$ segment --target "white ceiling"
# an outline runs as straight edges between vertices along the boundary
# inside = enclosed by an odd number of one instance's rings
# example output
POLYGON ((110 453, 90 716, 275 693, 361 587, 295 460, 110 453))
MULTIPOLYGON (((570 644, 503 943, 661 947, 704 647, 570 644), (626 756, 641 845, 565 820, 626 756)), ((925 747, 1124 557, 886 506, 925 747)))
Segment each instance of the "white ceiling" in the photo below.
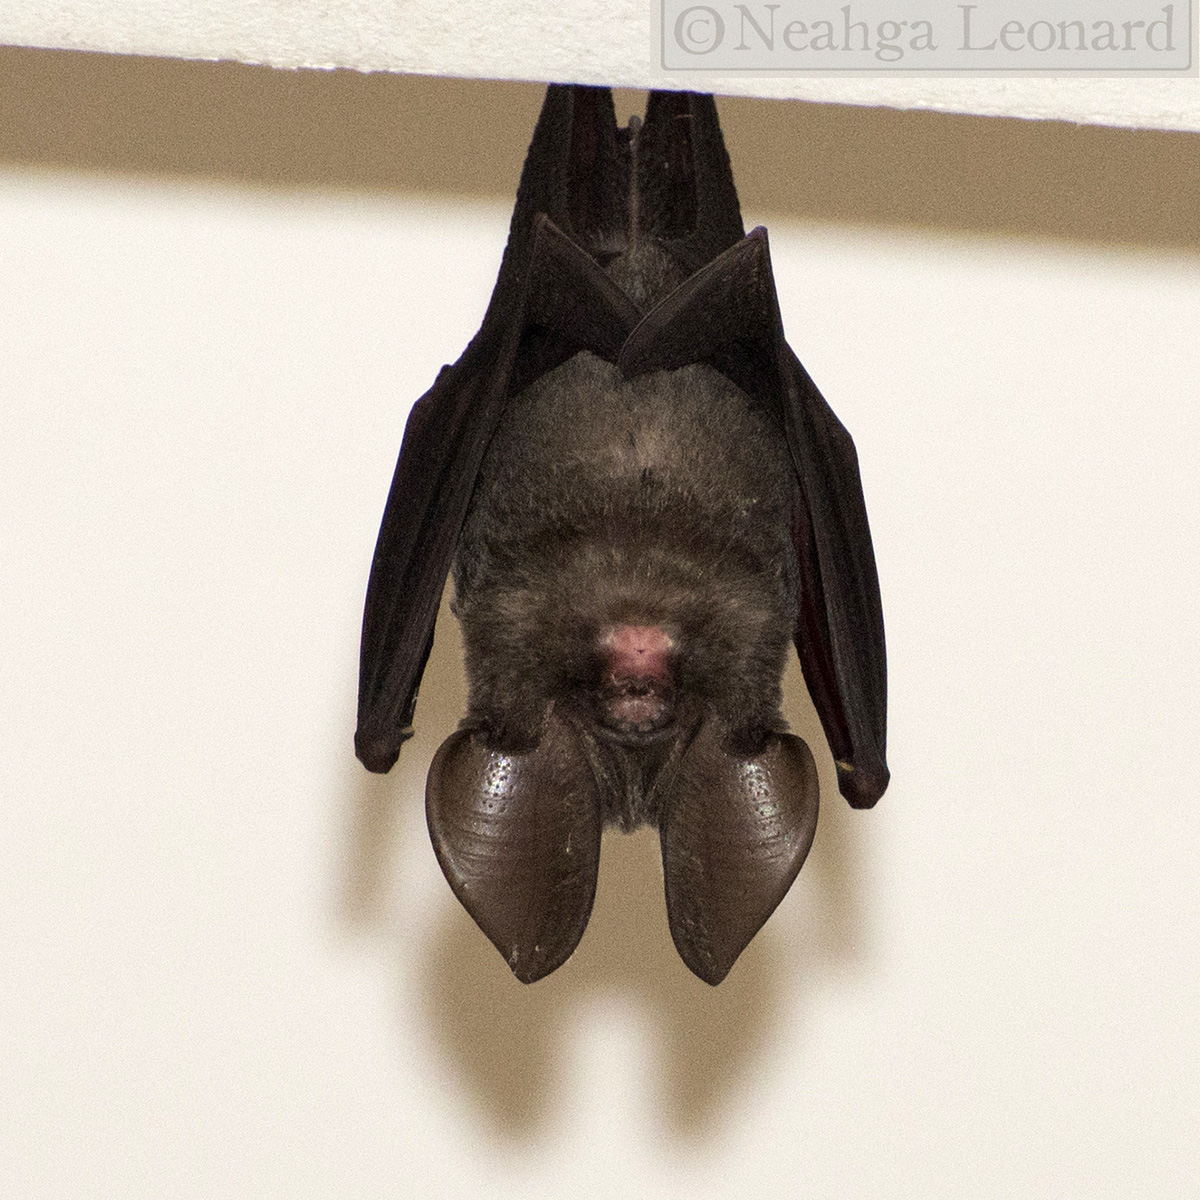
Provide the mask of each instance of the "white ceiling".
MULTIPOLYGON (((686 87, 720 93, 1062 120, 1123 126, 1200 131, 1200 78, 1184 76, 1008 76, 992 74, 920 76, 890 72, 869 75, 759 74, 664 70, 660 0, 561 0, 549 7, 534 0, 216 0, 77 0, 49 5, 43 0, 8 0, 0 12, 0 44, 202 59, 225 59, 287 67, 335 67, 482 78, 604 83, 634 87, 686 87)), ((1113 0, 1114 15, 1143 11, 1151 20, 1163 10, 1158 0, 1113 0)), ((940 11, 951 22, 962 7, 947 0, 910 0, 912 12, 940 11)), ((1174 5, 1176 22, 1192 25, 1187 32, 1194 44, 1195 28, 1185 5, 1174 5)), ((1029 8, 1028 0, 1013 0, 1007 9, 1029 8)), ((835 18, 840 6, 829 0, 835 18)))

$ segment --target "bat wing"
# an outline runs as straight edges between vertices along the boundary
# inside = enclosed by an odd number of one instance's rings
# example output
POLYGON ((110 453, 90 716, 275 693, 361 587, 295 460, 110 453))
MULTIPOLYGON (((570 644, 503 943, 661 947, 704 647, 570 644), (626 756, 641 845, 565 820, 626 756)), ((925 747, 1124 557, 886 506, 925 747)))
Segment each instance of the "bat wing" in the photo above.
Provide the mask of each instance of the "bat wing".
POLYGON ((705 94, 654 91, 648 98, 645 121, 637 138, 636 181, 639 233, 659 242, 688 275, 698 271, 745 236, 736 189, 713 98, 705 94))
POLYGON ((771 266, 766 230, 759 228, 723 252, 652 309, 632 332, 617 362, 627 376, 699 362, 709 363, 773 413, 786 438, 797 477, 793 534, 800 579, 796 644, 806 680, 836 762, 840 789, 853 807, 871 807, 886 790, 886 665, 882 610, 875 564, 855 450, 851 439, 785 341, 771 266))
POLYGON ((379 533, 368 586, 362 631, 356 753, 370 771, 387 772, 409 735, 417 691, 431 645, 437 610, 484 454, 509 397, 583 348, 614 362, 626 336, 641 314, 589 255, 556 225, 556 216, 594 242, 616 218, 603 207, 604 190, 595 184, 622 170, 611 102, 605 90, 550 88, 526 164, 499 277, 482 326, 458 362, 443 369, 432 388, 416 404, 409 419, 379 533))

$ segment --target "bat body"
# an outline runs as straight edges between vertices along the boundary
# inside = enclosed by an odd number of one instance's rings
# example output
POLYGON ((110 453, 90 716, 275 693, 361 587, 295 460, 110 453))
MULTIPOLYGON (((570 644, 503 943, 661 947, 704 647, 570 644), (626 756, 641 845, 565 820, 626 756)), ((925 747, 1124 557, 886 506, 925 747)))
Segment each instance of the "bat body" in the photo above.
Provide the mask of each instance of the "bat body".
POLYGON ((811 845, 817 817, 816 769, 807 745, 785 731, 779 684, 793 642, 837 762, 841 790, 856 807, 872 805, 886 786, 884 629, 854 446, 784 341, 764 230, 745 235, 711 97, 652 92, 645 120, 618 130, 607 89, 551 87, 530 148, 499 279, 482 328, 457 364, 445 369, 411 414, 378 542, 364 617, 357 752, 371 770, 389 770, 407 736, 442 588, 452 568, 469 684, 468 714, 430 766, 426 810, 435 851, 454 892, 524 982, 559 967, 582 937, 594 896, 602 827, 652 825, 660 831, 669 925, 684 962, 705 981, 718 983, 790 886, 811 845))

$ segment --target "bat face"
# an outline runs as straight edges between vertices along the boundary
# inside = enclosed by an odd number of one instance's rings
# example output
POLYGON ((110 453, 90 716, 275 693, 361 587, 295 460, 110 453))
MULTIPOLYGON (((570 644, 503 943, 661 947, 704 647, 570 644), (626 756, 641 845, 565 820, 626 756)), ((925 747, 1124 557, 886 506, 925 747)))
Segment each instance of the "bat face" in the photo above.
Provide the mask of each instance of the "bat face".
POLYGON ((816 770, 807 745, 788 733, 778 705, 785 659, 795 643, 851 804, 872 805, 885 788, 883 620, 853 445, 783 339, 764 230, 745 236, 711 97, 653 93, 644 123, 617 130, 607 90, 551 87, 529 152, 498 283, 480 334, 413 409, 380 533, 364 617, 358 754, 370 769, 388 770, 406 736, 442 586, 452 567, 469 684, 468 714, 430 766, 426 810, 436 854, 455 893, 522 980, 535 981, 563 963, 583 935, 594 896, 602 827, 652 824, 660 833, 670 928, 684 962, 704 980, 717 984, 793 882, 811 844, 817 816, 816 770))
MULTIPOLYGON (((671 620, 652 625, 627 623, 602 625, 595 638, 598 663, 593 673, 597 676, 594 709, 600 728, 611 737, 632 745, 644 744, 672 731, 675 725, 676 659, 682 634, 671 620)), ((644 618, 630 614, 630 621, 644 618)))

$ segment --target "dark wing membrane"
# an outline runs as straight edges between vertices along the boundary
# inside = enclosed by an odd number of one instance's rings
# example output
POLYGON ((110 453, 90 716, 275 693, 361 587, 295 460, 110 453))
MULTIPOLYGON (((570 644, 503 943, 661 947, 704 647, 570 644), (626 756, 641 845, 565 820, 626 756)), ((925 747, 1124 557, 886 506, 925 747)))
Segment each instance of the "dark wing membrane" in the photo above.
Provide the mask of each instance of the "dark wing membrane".
POLYGON ((851 438, 789 347, 782 346, 781 376, 788 387, 788 437, 803 480, 794 529, 802 581, 796 643, 805 677, 823 723, 837 769, 840 790, 853 807, 872 807, 886 790, 890 777, 886 762, 886 654, 883 616, 875 561, 856 454, 851 438))
POLYGON ((392 766, 408 736, 420 678, 430 649, 437 610, 484 454, 508 397, 582 348, 613 360, 639 313, 593 261, 543 216, 534 217, 519 291, 503 321, 490 310, 481 330, 457 364, 443 370, 433 388, 415 406, 409 420, 383 518, 369 580, 361 644, 357 755, 370 770, 384 772, 392 766))
POLYGON ((785 341, 772 272, 766 233, 761 227, 713 260, 647 314, 631 334, 617 362, 627 376, 706 361, 777 415, 789 446, 798 481, 794 534, 800 577, 799 616, 795 639, 805 676, 837 765, 840 790, 854 807, 871 807, 886 789, 886 665, 881 600, 856 455, 850 438, 785 341))
POLYGON ((637 140, 636 178, 638 236, 659 242, 687 273, 692 274, 744 237, 738 198, 712 95, 655 91, 648 98, 645 121, 637 140))
POLYGON ((645 120, 635 132, 617 127, 609 88, 551 85, 530 150, 529 161, 540 165, 532 179, 523 176, 514 214, 513 230, 533 213, 544 212, 581 247, 602 264, 625 250, 633 240, 657 243, 677 261, 688 275, 744 237, 738 199, 713 97, 704 94, 654 91, 648 98, 645 120))
POLYGON ((490 750, 468 730, 453 734, 436 754, 428 775, 426 801, 428 825, 438 860, 454 893, 522 982, 531 983, 555 970, 572 954, 586 927, 595 895, 602 830, 601 803, 590 766, 570 728, 552 718, 536 749, 527 754, 509 755, 490 750))
POLYGON ((437 610, 484 453, 508 398, 579 349, 590 349, 612 360, 639 313, 583 252, 555 228, 555 221, 587 246, 610 239, 624 226, 628 195, 628 147, 622 152, 608 90, 551 86, 546 97, 525 164, 497 283, 480 329, 460 359, 441 374, 410 415, 379 533, 367 591, 361 646, 356 753, 369 770, 387 772, 409 735, 417 691, 432 642, 437 610))
POLYGON ((702 728, 684 755, 663 807, 660 830, 669 925, 676 946, 687 967, 712 986, 720 982, 790 888, 810 849, 817 824, 819 788, 816 767, 807 744, 792 735, 772 735, 761 753, 747 759, 724 750, 712 722, 702 728))

